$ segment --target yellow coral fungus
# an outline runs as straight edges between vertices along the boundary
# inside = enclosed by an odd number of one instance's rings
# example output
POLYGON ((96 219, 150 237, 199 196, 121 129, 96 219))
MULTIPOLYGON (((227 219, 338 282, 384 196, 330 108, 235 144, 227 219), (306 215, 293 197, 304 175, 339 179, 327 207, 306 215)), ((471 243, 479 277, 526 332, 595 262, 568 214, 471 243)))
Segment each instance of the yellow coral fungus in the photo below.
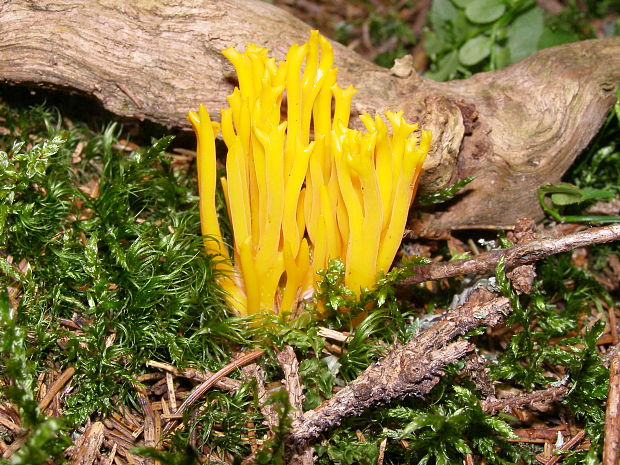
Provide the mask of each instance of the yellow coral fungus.
POLYGON ((215 139, 220 126, 211 121, 204 105, 187 116, 197 135, 198 175, 202 234, 215 240, 204 240, 207 253, 221 256, 218 265, 224 272, 220 282, 228 294, 230 306, 242 315, 264 312, 295 312, 301 301, 312 296, 321 270, 326 268, 330 259, 339 258, 346 264, 345 284, 356 293, 373 286, 379 273, 388 271, 399 247, 423 162, 430 145, 431 133, 405 121, 402 112, 385 112, 391 132, 381 116, 360 115, 367 132, 348 129, 351 101, 356 91, 352 86, 342 90, 336 83, 337 70, 333 68, 334 55, 329 41, 314 30, 306 44, 292 46, 281 63, 269 58, 266 49, 250 43, 243 54, 231 48, 222 51, 237 71, 239 85, 228 98, 230 107, 221 111, 221 131, 228 150, 225 177, 221 179, 234 237, 232 260, 223 244, 215 207, 215 139), (284 94, 286 103, 286 120, 280 120, 284 94))

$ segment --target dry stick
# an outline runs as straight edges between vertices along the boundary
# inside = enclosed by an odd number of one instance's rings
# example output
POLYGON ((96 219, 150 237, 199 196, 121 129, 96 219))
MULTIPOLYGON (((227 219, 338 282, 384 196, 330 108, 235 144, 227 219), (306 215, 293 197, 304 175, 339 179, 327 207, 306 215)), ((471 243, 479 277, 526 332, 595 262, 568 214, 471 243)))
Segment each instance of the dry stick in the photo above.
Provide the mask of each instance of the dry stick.
POLYGON ((504 257, 507 269, 512 269, 518 266, 534 262, 554 254, 565 252, 580 247, 620 240, 620 224, 594 228, 557 238, 535 241, 505 249, 484 253, 474 257, 450 262, 443 262, 413 267, 414 275, 403 280, 398 284, 405 285, 414 284, 451 277, 476 273, 481 274, 494 270, 500 258, 504 257))
POLYGON ((20 434, 23 432, 22 427, 13 421, 9 417, 4 415, 2 411, 0 411, 0 426, 2 426, 10 431, 15 434, 20 434))
POLYGON ((616 357, 620 356, 620 344, 616 344, 608 349, 608 351, 603 355, 604 363, 605 367, 609 368, 609 366, 612 360, 616 357))
POLYGON ((384 458, 386 446, 387 446, 387 437, 383 439, 379 445, 377 464, 378 465, 383 465, 384 458))
MULTIPOLYGON (((196 381, 203 382, 213 376, 213 373, 206 371, 189 368, 181 370, 170 364, 151 360, 147 362, 147 366, 160 369, 170 373, 176 376, 191 379, 196 381)), ((242 385, 241 381, 226 377, 221 377, 215 384, 214 386, 220 389, 230 391, 235 391, 242 385)))
MULTIPOLYGON (((185 409, 196 401, 209 389, 214 386, 216 382, 236 369, 241 367, 259 358, 264 352, 264 350, 256 350, 245 354, 230 363, 215 373, 208 379, 197 387, 187 398, 176 411, 174 415, 181 415, 185 409)), ((166 433, 176 426, 177 422, 173 420, 168 423, 164 429, 166 433)))
POLYGON ((274 428, 278 426, 279 421, 278 417, 278 413, 274 405, 268 402, 269 398, 269 395, 265 387, 265 382, 264 373, 261 367, 257 364, 252 364, 245 366, 242 370, 246 378, 255 380, 257 389, 257 398, 260 411, 264 418, 263 424, 268 427, 270 432, 273 433, 274 428))
MULTIPOLYGON (((258 364, 253 363, 240 368, 244 379, 247 381, 254 380, 256 384, 257 396, 257 403, 260 413, 264 416, 263 425, 267 426, 269 430, 264 438, 272 438, 274 429, 279 425, 279 417, 274 405, 268 402, 269 398, 265 385, 264 373, 258 364)), ((253 422, 249 422, 245 425, 247 426, 251 450, 249 456, 248 454, 240 464, 245 465, 253 464, 256 460, 256 455, 259 449, 255 430, 253 422)))
MULTIPOLYGON (((292 346, 286 345, 283 351, 277 352, 277 360, 284 373, 284 382, 292 409, 291 416, 292 420, 298 420, 302 417, 304 396, 302 384, 299 375, 299 364, 292 346)), ((287 452, 287 463, 293 465, 313 465, 314 448, 306 444, 300 447, 291 447, 287 452)))
POLYGON ((283 371, 285 377, 284 382, 287 392, 290 404, 293 410, 291 413, 292 419, 299 419, 302 415, 303 409, 302 405, 304 399, 303 390, 299 376, 299 364, 293 348, 289 345, 285 345, 284 350, 277 353, 277 359, 279 364, 283 371))
MULTIPOLYGON (((585 430, 581 430, 568 441, 561 446, 556 452, 562 451, 566 451, 571 449, 584 438, 585 434, 585 430)), ((544 465, 553 465, 560 461, 565 456, 559 454, 553 456, 544 463, 544 465)), ((539 459, 539 456, 537 456, 537 459, 539 459)))
MULTIPOLYGON (((509 442, 519 443, 546 444, 549 446, 557 441, 559 429, 541 429, 529 427, 529 428, 513 428, 512 431, 518 438, 508 438, 509 442)), ((547 461, 551 453, 550 451, 542 451, 541 458, 546 453, 547 453, 543 461, 547 461)))
POLYGON ((607 403, 605 427, 605 438, 603 452, 603 465, 617 465, 620 461, 620 355, 617 354, 612 360, 610 366, 609 391, 607 403))
POLYGON ((303 444, 318 437, 322 432, 340 423, 344 418, 361 414, 369 408, 385 404, 393 400, 412 395, 421 397, 429 393, 440 380, 445 366, 460 359, 473 350, 473 345, 464 340, 450 341, 482 325, 495 326, 503 321, 511 310, 509 299, 499 296, 481 304, 467 304, 450 311, 443 320, 416 335, 405 345, 396 347, 383 359, 369 367, 356 379, 317 409, 305 413, 300 420, 294 422, 290 438, 291 444, 303 444))
POLYGON ((617 320, 615 312, 616 308, 616 304, 611 304, 608 309, 608 315, 611 337, 612 335, 612 344, 617 345, 619 341, 618 328, 617 320))
POLYGON ((28 436, 27 438, 26 434, 15 439, 2 454, 2 458, 9 458, 26 443, 28 436))
MULTIPOLYGON (((155 413, 146 391, 142 386, 134 385, 137 392, 139 402, 142 408, 144 417, 144 445, 148 447, 155 447, 159 441, 156 425, 155 413)), ((155 463, 153 459, 147 458, 144 464, 151 465, 155 463)), ((127 451, 125 456, 130 463, 132 460, 132 455, 127 451)), ((132 440, 134 439, 130 433, 132 440)))
POLYGON ((118 444, 116 443, 114 443, 108 457, 107 456, 107 461, 105 462, 102 461, 102 465, 112 465, 116 455, 118 444))
POLYGON ((492 415, 507 408, 520 408, 538 402, 550 402, 563 399, 568 392, 568 387, 563 385, 553 386, 527 394, 514 396, 506 398, 491 400, 486 400, 482 402, 482 409, 487 413, 492 415))
POLYGON ((54 383, 46 395, 39 404, 40 412, 44 412, 51 402, 56 395, 69 380, 75 372, 75 367, 69 367, 64 371, 54 383))
MULTIPOLYGON (((171 373, 166 373, 166 380, 169 400, 170 408, 171 410, 175 410, 177 409, 176 398, 176 394, 174 386, 174 382, 173 377, 171 373)), ((163 400, 162 398, 162 403, 166 403, 163 400)))
POLYGON ((100 459, 101 455, 99 451, 104 439, 104 432, 105 428, 102 422, 93 422, 75 442, 75 448, 71 456, 70 465, 93 465, 96 461, 100 459))

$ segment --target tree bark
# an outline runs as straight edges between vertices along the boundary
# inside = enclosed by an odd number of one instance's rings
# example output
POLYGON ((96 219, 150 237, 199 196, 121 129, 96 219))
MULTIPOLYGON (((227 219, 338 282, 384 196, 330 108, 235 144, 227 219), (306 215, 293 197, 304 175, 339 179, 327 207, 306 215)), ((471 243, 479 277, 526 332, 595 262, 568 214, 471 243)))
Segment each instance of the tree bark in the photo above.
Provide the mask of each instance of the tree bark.
MULTIPOLYGON (((403 109, 408 118, 433 131, 434 144, 425 165, 422 188, 431 192, 472 174, 476 179, 460 197, 428 220, 427 229, 478 227, 510 227, 519 217, 541 218, 535 192, 541 184, 556 182, 596 133, 613 103, 620 74, 620 37, 580 42, 544 50, 500 71, 479 74, 465 80, 439 83, 422 78, 404 60, 390 71, 372 64, 341 45, 334 44, 336 66, 340 67, 339 85, 353 84, 359 91, 353 101, 353 113, 403 109)), ((186 113, 203 102, 216 120, 235 83, 234 69, 219 52, 230 45, 242 50, 248 41, 266 47, 280 60, 292 43, 306 41, 310 27, 279 8, 259 0, 141 0, 129 3, 122 0, 0 0, 0 82, 66 88, 97 97, 105 108, 121 116, 152 120, 165 126, 187 128, 186 113)))

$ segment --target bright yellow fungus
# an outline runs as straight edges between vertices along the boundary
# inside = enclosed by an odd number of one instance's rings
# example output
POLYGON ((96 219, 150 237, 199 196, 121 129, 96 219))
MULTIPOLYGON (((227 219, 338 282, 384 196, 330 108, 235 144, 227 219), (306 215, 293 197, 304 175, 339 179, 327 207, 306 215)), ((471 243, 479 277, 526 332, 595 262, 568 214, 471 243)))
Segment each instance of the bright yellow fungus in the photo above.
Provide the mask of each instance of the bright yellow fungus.
POLYGON ((228 98, 229 107, 221 112, 221 133, 227 147, 226 174, 221 181, 234 235, 232 259, 223 244, 215 207, 216 171, 215 141, 220 125, 211 121, 204 105, 187 116, 197 135, 197 160, 202 235, 216 240, 205 240, 206 251, 221 258, 217 266, 225 272, 220 282, 228 294, 230 306, 243 316, 263 312, 296 312, 301 302, 311 297, 319 278, 318 271, 327 268, 330 259, 338 258, 346 264, 345 285, 356 293, 373 286, 379 273, 388 271, 399 247, 424 160, 430 145, 431 133, 405 121, 402 112, 385 112, 390 129, 381 116, 360 115, 367 133, 348 128, 351 100, 356 91, 352 86, 342 90, 336 83, 337 70, 333 66, 333 52, 329 40, 313 30, 307 43, 290 47, 284 61, 278 63, 267 55, 268 50, 250 43, 243 54, 229 47, 223 53, 236 69, 239 85, 228 98))

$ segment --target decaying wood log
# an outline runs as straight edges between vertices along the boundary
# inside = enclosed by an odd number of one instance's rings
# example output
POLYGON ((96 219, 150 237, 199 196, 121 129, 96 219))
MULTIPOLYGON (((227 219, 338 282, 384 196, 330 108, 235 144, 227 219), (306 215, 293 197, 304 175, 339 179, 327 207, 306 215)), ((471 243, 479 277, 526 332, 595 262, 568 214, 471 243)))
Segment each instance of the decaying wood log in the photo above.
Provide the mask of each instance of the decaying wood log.
MULTIPOLYGON (((425 190, 436 190, 466 176, 475 175, 476 179, 459 199, 428 222, 430 229, 513 225, 519 217, 540 218, 541 213, 534 194, 538 185, 556 182, 597 131, 613 101, 620 74, 620 37, 587 41, 544 50, 501 71, 478 74, 467 80, 438 83, 421 78, 404 60, 390 71, 368 62, 344 47, 334 43, 340 85, 354 84, 359 90, 352 107, 356 113, 402 108, 408 117, 433 131, 434 141, 422 185, 425 190)), ((144 118, 172 127, 186 127, 185 114, 203 102, 216 118, 234 84, 234 71, 219 52, 230 45, 242 49, 249 40, 268 48, 280 59, 292 43, 306 41, 310 27, 283 11, 261 0, 158 0, 127 2, 120 0, 0 0, 0 82, 68 88, 95 96, 109 110, 121 116, 144 118)))

